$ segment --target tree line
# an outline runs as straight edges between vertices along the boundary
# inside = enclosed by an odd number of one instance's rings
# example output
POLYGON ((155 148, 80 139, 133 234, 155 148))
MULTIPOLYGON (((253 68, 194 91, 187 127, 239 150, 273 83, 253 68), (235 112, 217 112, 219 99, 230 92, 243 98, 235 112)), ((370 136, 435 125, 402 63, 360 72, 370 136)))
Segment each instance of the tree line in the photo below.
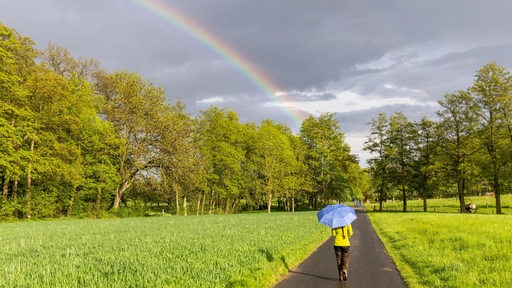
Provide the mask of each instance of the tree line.
POLYGON ((368 161, 372 184, 381 210, 383 201, 395 197, 403 200, 403 211, 407 211, 407 199, 418 197, 424 199, 424 210, 427 211, 427 199, 434 197, 458 197, 461 212, 465 212, 465 206, 470 199, 466 197, 473 195, 494 195, 496 203, 496 213, 501 215, 501 194, 511 192, 512 175, 512 77, 504 67, 493 62, 484 66, 476 72, 473 85, 464 90, 445 94, 443 99, 438 101, 440 108, 436 113, 435 119, 424 117, 418 121, 410 121, 403 113, 397 112, 389 116, 384 113, 378 114, 370 124, 370 135, 365 143, 364 149, 373 155, 368 161))
POLYGON ((134 73, 126 71, 106 72, 100 68, 100 63, 93 59, 73 58, 66 49, 51 44, 44 50, 38 50, 31 39, 0 23, 0 219, 17 218, 22 219, 64 217, 101 217, 119 213, 121 206, 139 207, 161 205, 179 215, 195 214, 235 213, 246 210, 265 209, 269 212, 276 203, 282 210, 293 211, 299 205, 306 205, 316 209, 321 203, 359 198, 370 188, 368 174, 360 168, 356 157, 351 154, 340 126, 333 114, 327 113, 304 120, 297 136, 288 127, 267 119, 259 123, 241 123, 234 111, 211 106, 194 117, 187 113, 183 103, 169 101, 164 90, 134 73))

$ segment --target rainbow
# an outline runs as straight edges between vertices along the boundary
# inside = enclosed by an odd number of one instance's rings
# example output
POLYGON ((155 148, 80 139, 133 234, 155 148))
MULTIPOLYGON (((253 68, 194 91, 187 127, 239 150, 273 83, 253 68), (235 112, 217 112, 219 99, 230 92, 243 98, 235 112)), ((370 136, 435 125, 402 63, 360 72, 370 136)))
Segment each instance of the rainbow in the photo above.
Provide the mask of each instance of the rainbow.
POLYGON ((283 93, 277 93, 280 91, 279 86, 268 77, 249 60, 221 39, 199 23, 187 17, 169 4, 159 0, 132 0, 132 2, 142 7, 178 28, 192 37, 204 46, 231 64, 244 78, 253 83, 256 87, 267 95, 282 108, 292 122, 299 127, 303 119, 300 114, 286 105, 288 101, 283 93))

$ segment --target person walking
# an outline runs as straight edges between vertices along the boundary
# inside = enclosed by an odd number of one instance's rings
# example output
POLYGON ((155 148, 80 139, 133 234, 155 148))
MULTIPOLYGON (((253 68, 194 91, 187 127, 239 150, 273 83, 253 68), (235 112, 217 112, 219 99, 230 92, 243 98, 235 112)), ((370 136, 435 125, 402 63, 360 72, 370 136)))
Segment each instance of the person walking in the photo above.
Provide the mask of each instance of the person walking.
POLYGON ((349 238, 352 237, 353 232, 351 224, 357 217, 355 210, 351 207, 341 204, 333 204, 325 206, 317 215, 318 222, 331 228, 332 234, 334 237, 334 248, 337 261, 338 273, 340 281, 345 281, 348 279, 348 275, 350 242, 349 238))
POLYGON ((348 224, 347 226, 339 227, 332 229, 332 234, 334 237, 334 249, 336 257, 339 279, 341 281, 346 281, 348 278, 349 261, 350 253, 350 242, 349 238, 353 235, 352 225, 348 224))

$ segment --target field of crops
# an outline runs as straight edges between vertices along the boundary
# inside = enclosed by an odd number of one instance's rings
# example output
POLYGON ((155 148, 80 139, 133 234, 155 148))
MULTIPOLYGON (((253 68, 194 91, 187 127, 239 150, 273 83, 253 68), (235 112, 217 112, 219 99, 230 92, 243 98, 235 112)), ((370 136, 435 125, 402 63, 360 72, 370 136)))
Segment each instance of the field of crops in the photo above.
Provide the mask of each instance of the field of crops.
POLYGON ((496 215, 448 213, 424 213, 416 212, 408 213, 377 212, 369 214, 372 223, 398 267, 409 287, 466 287, 510 287, 512 280, 512 226, 512 215, 496 215))
POLYGON ((286 213, 196 216, 171 216, 140 218, 97 220, 70 220, 0 223, 0 287, 265 287, 274 282, 290 268, 298 264, 329 236, 329 229, 317 223, 315 212, 286 213))

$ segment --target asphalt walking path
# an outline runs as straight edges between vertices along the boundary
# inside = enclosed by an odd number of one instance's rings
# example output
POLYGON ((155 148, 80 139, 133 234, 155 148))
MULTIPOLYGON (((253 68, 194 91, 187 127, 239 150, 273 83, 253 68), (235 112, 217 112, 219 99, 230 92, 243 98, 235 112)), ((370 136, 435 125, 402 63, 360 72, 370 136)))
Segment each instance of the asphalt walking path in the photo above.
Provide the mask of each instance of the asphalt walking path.
POLYGON ((377 235, 372 226, 367 215, 362 208, 356 208, 356 212, 358 217, 352 224, 354 233, 350 240, 351 244, 348 280, 340 282, 338 276, 336 261, 333 245, 333 236, 324 243, 308 258, 298 266, 290 269, 287 277, 273 287, 278 288, 336 287, 393 288, 407 288, 393 261, 387 253, 380 239, 377 235))

